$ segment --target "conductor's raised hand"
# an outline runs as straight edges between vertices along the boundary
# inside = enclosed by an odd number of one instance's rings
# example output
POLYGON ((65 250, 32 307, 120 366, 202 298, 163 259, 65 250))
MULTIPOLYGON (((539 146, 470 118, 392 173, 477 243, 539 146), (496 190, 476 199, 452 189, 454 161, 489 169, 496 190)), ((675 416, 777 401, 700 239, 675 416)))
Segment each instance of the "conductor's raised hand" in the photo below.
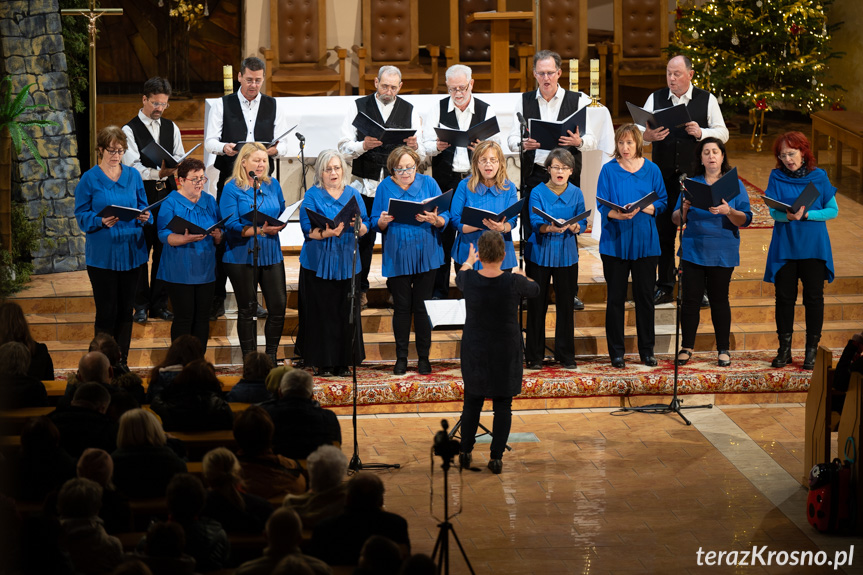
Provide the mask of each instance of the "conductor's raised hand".
POLYGON ((478 254, 474 244, 470 242, 469 247, 469 253, 467 258, 464 263, 470 265, 472 268, 478 260, 478 254))

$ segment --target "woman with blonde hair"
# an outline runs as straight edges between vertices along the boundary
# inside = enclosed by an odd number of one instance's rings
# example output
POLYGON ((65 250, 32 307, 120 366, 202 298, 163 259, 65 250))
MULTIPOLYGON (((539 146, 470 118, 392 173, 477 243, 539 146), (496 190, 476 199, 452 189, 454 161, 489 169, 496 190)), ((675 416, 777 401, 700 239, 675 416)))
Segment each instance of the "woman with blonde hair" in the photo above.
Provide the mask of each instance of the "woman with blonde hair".
POLYGON ((133 409, 123 414, 120 419, 117 438, 117 450, 110 454, 114 464, 113 481, 119 491, 133 498, 151 498, 164 496, 168 484, 175 474, 187 472, 187 466, 167 444, 167 438, 158 419, 152 412, 142 409, 133 409))
POLYGON ((234 165, 233 176, 225 185, 219 203, 220 213, 226 217, 224 239, 226 246, 223 261, 224 267, 234 289, 238 308, 237 331, 243 356, 257 349, 257 329, 255 318, 257 307, 257 287, 259 283, 268 308, 268 313, 265 326, 265 352, 275 364, 285 316, 286 300, 286 281, 280 242, 278 234, 285 224, 276 226, 265 223, 259 226, 243 216, 253 211, 253 205, 257 202, 258 212, 276 219, 285 209, 284 197, 278 180, 268 177, 268 153, 261 143, 248 143, 241 148, 234 165), (252 250, 256 234, 258 249, 257 278, 254 274, 252 250), (254 193, 255 184, 259 185, 258 193, 254 193), (254 172, 254 180, 248 175, 254 172))
POLYGON ((245 492, 240 463, 234 454, 223 446, 209 451, 203 458, 203 474, 208 490, 203 514, 221 523, 226 532, 244 532, 257 534, 262 531, 267 520, 274 510, 273 506, 265 499, 245 492))

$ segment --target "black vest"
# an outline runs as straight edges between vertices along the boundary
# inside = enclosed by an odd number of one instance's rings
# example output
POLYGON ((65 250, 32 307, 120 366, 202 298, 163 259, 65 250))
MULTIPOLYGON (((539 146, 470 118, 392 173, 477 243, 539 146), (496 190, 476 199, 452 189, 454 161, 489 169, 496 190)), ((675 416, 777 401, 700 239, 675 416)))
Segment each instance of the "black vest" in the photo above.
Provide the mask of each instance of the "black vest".
MULTIPOLYGON (((679 127, 671 130, 669 135, 663 140, 652 143, 652 161, 658 166, 665 177, 672 176, 682 173, 692 173, 694 160, 694 151, 697 141, 695 137, 687 134, 684 127, 679 127)), ((708 106, 710 94, 706 91, 693 87, 692 97, 687 106, 687 110, 692 120, 698 123, 701 128, 708 128, 708 106)), ((653 110, 660 110, 673 106, 670 90, 666 87, 653 92, 653 110)))
MULTIPOLYGON (((392 111, 387 121, 384 122, 375 100, 375 94, 371 94, 356 100, 357 112, 363 112, 375 121, 388 128, 400 128, 404 129, 411 128, 412 105, 404 100, 397 97, 392 111)), ((379 180, 382 168, 386 171, 386 162, 391 151, 403 144, 384 144, 384 145, 368 150, 353 160, 352 165, 352 176, 372 180, 379 180)), ((357 129, 357 142, 362 140, 367 136, 357 129)))
MULTIPOLYGON (((456 148, 451 146, 433 157, 432 162, 432 173, 435 180, 441 185, 441 181, 449 181, 452 176, 452 165, 456 148)), ((455 111, 448 111, 450 98, 445 98, 440 101, 440 124, 453 129, 460 129, 455 111)), ((478 99, 474 98, 474 111, 469 126, 472 127, 480 123, 485 120, 488 108, 488 104, 478 99)), ((469 160, 472 156, 472 152, 468 149, 468 154, 469 160)))
MULTIPOLYGON (((222 96, 223 112, 223 121, 220 141, 224 143, 233 143, 246 140, 248 131, 246 125, 238 95, 235 93, 222 96)), ((275 137, 274 128, 276 117, 276 102, 275 98, 262 94, 253 132, 255 141, 269 143, 275 137)), ((221 172, 227 172, 229 178, 237 156, 217 155, 213 165, 221 172)), ((273 156, 269 156, 269 173, 273 173, 274 163, 273 156)))
MULTIPOLYGON (((524 119, 541 119, 539 105, 537 98, 538 90, 522 93, 522 106, 524 119)), ((564 95, 557 119, 559 121, 564 119, 576 112, 579 108, 580 93, 564 90, 564 95)), ((575 167, 570 179, 575 185, 579 185, 582 162, 581 153, 576 147, 568 147, 567 149, 572 154, 575 161, 575 167)), ((526 175, 530 175, 534 170, 536 150, 524 151, 524 159, 526 171, 526 175)))
MULTIPOLYGON (((139 152, 154 140, 152 134, 137 114, 133 119, 126 124, 132 131, 139 152)), ((165 188, 156 190, 157 180, 143 180, 148 199, 151 203, 166 196, 170 191, 177 189, 173 174, 165 179, 165 188)), ((172 154, 175 144, 174 139, 175 129, 172 121, 160 118, 160 129, 159 144, 172 154)), ((140 153, 140 161, 146 168, 157 169, 161 168, 144 155, 140 153)))

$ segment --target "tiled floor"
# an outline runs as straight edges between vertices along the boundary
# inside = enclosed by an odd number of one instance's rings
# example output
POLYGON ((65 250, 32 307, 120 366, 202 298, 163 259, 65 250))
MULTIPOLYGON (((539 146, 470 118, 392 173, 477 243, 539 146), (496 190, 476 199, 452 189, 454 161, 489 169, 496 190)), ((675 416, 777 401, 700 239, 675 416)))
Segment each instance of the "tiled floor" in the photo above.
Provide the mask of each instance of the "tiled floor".
MULTIPOLYGON (((449 472, 453 505, 462 505, 462 513, 451 521, 476 573, 560 574, 660 573, 825 573, 833 567, 729 566, 708 568, 697 564, 697 551, 740 551, 767 545, 767 551, 826 551, 831 561, 837 551, 847 551, 857 540, 820 536, 805 523, 805 491, 798 481, 802 474, 803 405, 789 404, 780 406, 726 406, 686 412, 694 424, 687 428, 676 415, 614 415, 608 410, 567 410, 518 412, 514 417, 513 432, 534 432, 539 442, 512 444, 514 450, 504 455, 504 472, 497 477, 485 468, 488 446, 477 444, 474 462, 481 472, 449 472)), ((458 414, 365 416, 358 420, 360 453, 363 463, 400 463, 400 470, 378 472, 386 484, 386 508, 408 518, 413 550, 432 553, 442 511, 442 459, 434 456, 434 471, 430 472, 430 448, 443 416, 453 425, 458 414), (434 513, 429 511, 429 492, 433 488, 434 513)), ((468 573, 457 546, 451 541, 450 562, 452 573, 468 573)), ((350 451, 353 437, 348 417, 342 419, 346 453, 350 451)), ((848 573, 863 573, 863 555, 858 552, 848 573)), ((491 427, 491 413, 482 422, 491 427)))

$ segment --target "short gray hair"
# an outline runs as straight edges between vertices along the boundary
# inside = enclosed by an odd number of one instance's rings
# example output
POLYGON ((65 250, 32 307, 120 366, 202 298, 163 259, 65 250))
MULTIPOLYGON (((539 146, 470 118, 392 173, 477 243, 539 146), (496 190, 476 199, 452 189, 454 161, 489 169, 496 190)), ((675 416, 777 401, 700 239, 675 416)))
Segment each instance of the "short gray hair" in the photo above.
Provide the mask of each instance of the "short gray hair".
POLYGON ((377 78, 380 81, 384 75, 390 74, 394 74, 398 76, 401 83, 402 78, 402 74, 399 68, 395 66, 389 65, 383 65, 379 70, 377 78))
POLYGON ((10 341, 0 346, 0 372, 9 375, 26 375, 29 369, 31 361, 31 355, 29 350, 25 344, 15 341, 10 341))
POLYGON ((311 375, 304 370, 295 368, 285 373, 282 378, 280 384, 280 392, 283 397, 296 397, 313 398, 313 379, 311 375))
POLYGON ((62 518, 86 518, 98 516, 102 501, 103 489, 97 482, 85 478, 73 478, 64 483, 57 497, 57 511, 62 518))
POLYGON ((340 449, 332 445, 322 445, 309 455, 307 459, 307 464, 309 476, 309 486, 312 491, 319 492, 335 487, 342 483, 347 473, 348 465, 348 459, 340 449))
POLYGON ((562 63, 561 56, 556 52, 549 50, 541 50, 535 53, 533 61, 533 67, 536 68, 537 63, 543 60, 548 59, 552 59, 555 64, 556 70, 560 70, 562 63))
POLYGON ((319 187, 323 188, 324 172, 331 160, 335 157, 339 159, 342 171, 342 177, 341 184, 343 188, 348 185, 350 181, 350 177, 348 173, 348 167, 343 155, 334 149, 328 149, 323 151, 319 154, 315 164, 315 179, 314 184, 319 187))
POLYGON ((463 75, 467 78, 468 82, 472 79, 472 69, 466 65, 460 64, 455 64, 447 69, 445 75, 445 81, 448 81, 453 78, 459 76, 463 75))

